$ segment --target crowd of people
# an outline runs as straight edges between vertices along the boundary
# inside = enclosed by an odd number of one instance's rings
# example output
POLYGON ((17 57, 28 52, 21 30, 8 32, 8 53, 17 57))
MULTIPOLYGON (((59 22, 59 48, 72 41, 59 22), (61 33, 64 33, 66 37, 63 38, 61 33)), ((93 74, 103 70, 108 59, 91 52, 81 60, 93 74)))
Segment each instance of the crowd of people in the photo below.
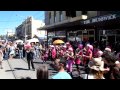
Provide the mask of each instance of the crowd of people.
MULTIPOLYGON (((0 67, 2 70, 2 60, 4 59, 8 59, 12 60, 13 57, 15 57, 19 56, 20 59, 25 58, 27 59, 28 63, 28 69, 30 69, 30 62, 32 66, 32 69, 35 70, 35 68, 33 62, 36 59, 41 59, 43 62, 43 64, 46 64, 46 61, 51 61, 51 64, 50 64, 54 69, 58 71, 58 72, 56 75, 52 76, 52 79, 72 79, 74 78, 73 73, 74 72, 73 65, 77 66, 76 67, 76 71, 78 72, 78 77, 81 79, 119 79, 120 77, 120 44, 118 43, 115 44, 114 47, 110 45, 107 45, 107 46, 103 48, 103 45, 99 44, 98 42, 94 42, 93 44, 88 43, 90 42, 82 43, 75 43, 66 42, 65 44, 55 45, 49 45, 48 47, 44 47, 44 46, 38 43, 29 43, 27 42, 23 44, 22 43, 8 42, 0 42, 0 67), (82 69, 85 71, 84 76, 86 75, 86 77, 82 77, 83 73, 81 73, 81 67, 85 67, 82 69)), ((37 69, 37 79, 49 79, 49 72, 47 66, 46 66, 41 67, 37 69)))
POLYGON ((90 43, 87 43, 83 45, 82 43, 79 43, 77 48, 76 49, 68 42, 63 45, 49 45, 49 47, 45 49, 42 55, 42 58, 43 62, 50 59, 52 62, 51 66, 52 65, 58 72, 55 76, 51 77, 54 79, 72 79, 73 77, 72 72, 73 74, 73 65, 76 65, 76 68, 79 74, 80 79, 119 79, 120 77, 120 56, 120 51, 118 50, 115 51, 116 48, 119 48, 119 46, 118 46, 114 48, 110 46, 107 46, 103 49, 101 49, 100 45, 96 42, 91 45, 90 43), (81 77, 82 75, 81 71, 80 66, 84 67, 84 69, 86 77, 81 77))
POLYGON ((28 63, 28 67, 30 70, 30 64, 31 62, 33 68, 34 70, 33 60, 37 59, 35 58, 40 58, 40 55, 41 51, 40 51, 42 47, 42 45, 38 43, 33 43, 25 42, 27 43, 18 42, 4 41, 0 41, 0 64, 1 68, 0 66, 1 70, 3 68, 2 65, 2 60, 12 60, 14 58, 25 59, 23 58, 27 59, 28 63))

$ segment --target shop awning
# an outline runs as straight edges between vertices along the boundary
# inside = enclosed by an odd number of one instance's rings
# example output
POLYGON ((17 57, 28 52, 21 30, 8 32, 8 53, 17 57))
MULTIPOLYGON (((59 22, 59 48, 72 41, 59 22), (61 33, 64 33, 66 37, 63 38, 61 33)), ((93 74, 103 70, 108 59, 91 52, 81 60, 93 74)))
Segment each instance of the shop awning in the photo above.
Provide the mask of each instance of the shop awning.
POLYGON ((110 14, 106 15, 98 16, 84 20, 83 20, 79 17, 69 19, 71 20, 67 20, 60 22, 56 23, 52 25, 48 25, 44 27, 40 28, 39 29, 39 30, 44 29, 44 30, 53 31, 53 30, 57 31, 71 29, 85 29, 89 28, 91 29, 95 27, 98 28, 117 28, 119 27, 120 29, 120 13, 116 13, 114 14, 110 14))
POLYGON ((76 25, 80 25, 81 17, 75 17, 77 18, 72 18, 68 20, 64 20, 64 21, 56 23, 51 25, 47 25, 41 28, 38 29, 40 30, 54 30, 55 28, 55 30, 59 29, 59 30, 71 27, 76 25))

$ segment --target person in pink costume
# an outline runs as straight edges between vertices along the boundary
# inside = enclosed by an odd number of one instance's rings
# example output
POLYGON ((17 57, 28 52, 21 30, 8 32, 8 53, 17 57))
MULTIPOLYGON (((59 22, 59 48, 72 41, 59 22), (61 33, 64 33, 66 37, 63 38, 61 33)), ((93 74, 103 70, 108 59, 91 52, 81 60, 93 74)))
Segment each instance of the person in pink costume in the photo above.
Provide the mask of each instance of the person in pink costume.
POLYGON ((68 42, 66 44, 67 50, 70 48, 72 48, 71 44, 68 42))
POLYGON ((97 52, 100 50, 94 45, 93 53, 93 57, 97 57, 97 52))
POLYGON ((67 64, 67 68, 68 72, 72 72, 73 64, 75 63, 74 60, 74 55, 73 50, 74 49, 70 48, 68 50, 67 58, 68 56, 67 60, 68 60, 67 64))
POLYGON ((52 54, 52 60, 55 61, 57 53, 55 47, 54 46, 50 46, 52 47, 52 52, 51 50, 52 54))
POLYGON ((61 47, 60 54, 60 60, 62 61, 66 61, 66 46, 65 45, 61 47))
POLYGON ((75 58, 75 62, 77 70, 79 73, 80 75, 80 71, 79 66, 81 64, 82 54, 83 45, 81 43, 80 45, 79 43, 78 48, 76 51, 75 58))
POLYGON ((46 49, 44 56, 44 61, 45 63, 48 59, 48 51, 46 49))
POLYGON ((93 46, 89 44, 88 43, 84 49, 83 54, 83 60, 84 58, 83 62, 85 67, 87 66, 90 60, 91 60, 93 55, 92 50, 93 50, 93 46))
POLYGON ((80 55, 82 55, 82 52, 83 46, 84 45, 80 44, 79 43, 78 48, 76 52, 76 55, 75 62, 78 69, 78 64, 79 66, 81 62, 80 57, 81 59, 80 55))

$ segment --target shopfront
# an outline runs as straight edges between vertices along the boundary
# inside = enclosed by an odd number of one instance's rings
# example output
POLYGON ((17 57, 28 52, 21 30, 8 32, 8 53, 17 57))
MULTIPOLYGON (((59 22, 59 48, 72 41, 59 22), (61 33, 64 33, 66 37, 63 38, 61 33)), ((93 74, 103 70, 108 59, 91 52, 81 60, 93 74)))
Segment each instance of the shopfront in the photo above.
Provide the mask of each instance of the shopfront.
POLYGON ((65 42, 68 41, 85 41, 83 40, 87 41, 87 40, 92 43, 95 41, 107 40, 105 41, 108 42, 112 43, 118 41, 120 41, 120 13, 113 13, 115 14, 110 14, 106 15, 98 16, 86 19, 87 20, 81 20, 71 21, 69 20, 64 23, 59 23, 61 24, 47 26, 44 28, 42 29, 46 29, 48 31, 47 40, 48 38, 48 43, 52 43, 54 37, 54 39, 55 39, 59 38, 65 41, 65 42))
POLYGON ((52 40, 55 36, 55 31, 51 31, 53 32, 48 32, 47 39, 48 37, 47 41, 48 39, 47 43, 48 41, 48 45, 52 44, 52 40))
POLYGON ((66 41, 66 31, 50 31, 52 32, 48 32, 48 44, 52 44, 53 42, 54 41, 58 39, 60 39, 64 41, 65 43, 66 41))
POLYGON ((105 41, 107 45, 109 42, 109 44, 113 44, 115 42, 120 41, 120 13, 115 13, 117 14, 110 14, 101 16, 97 16, 83 21, 82 23, 87 27, 89 26, 90 28, 94 28, 94 34, 96 35, 94 35, 96 39, 94 40, 101 41, 105 41))
POLYGON ((95 38, 95 30, 93 29, 87 29, 83 30, 78 30, 71 32, 68 33, 68 41, 80 41, 78 42, 83 41, 88 41, 92 43, 94 42, 95 38))
POLYGON ((110 44, 114 44, 112 43, 120 41, 120 29, 112 29, 110 30, 100 30, 99 33, 99 41, 106 41, 106 45, 108 42, 110 44))

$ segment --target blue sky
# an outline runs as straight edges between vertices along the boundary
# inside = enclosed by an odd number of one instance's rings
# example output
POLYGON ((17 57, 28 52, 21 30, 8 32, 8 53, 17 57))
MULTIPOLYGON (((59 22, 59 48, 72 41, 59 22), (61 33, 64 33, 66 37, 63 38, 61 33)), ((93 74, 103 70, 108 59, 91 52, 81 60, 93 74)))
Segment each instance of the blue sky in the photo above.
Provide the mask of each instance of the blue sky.
POLYGON ((44 22, 44 11, 0 11, 0 35, 5 35, 7 32, 8 31, 10 30, 15 31, 15 27, 16 27, 22 23, 28 16, 33 16, 34 19, 43 20, 44 22))

